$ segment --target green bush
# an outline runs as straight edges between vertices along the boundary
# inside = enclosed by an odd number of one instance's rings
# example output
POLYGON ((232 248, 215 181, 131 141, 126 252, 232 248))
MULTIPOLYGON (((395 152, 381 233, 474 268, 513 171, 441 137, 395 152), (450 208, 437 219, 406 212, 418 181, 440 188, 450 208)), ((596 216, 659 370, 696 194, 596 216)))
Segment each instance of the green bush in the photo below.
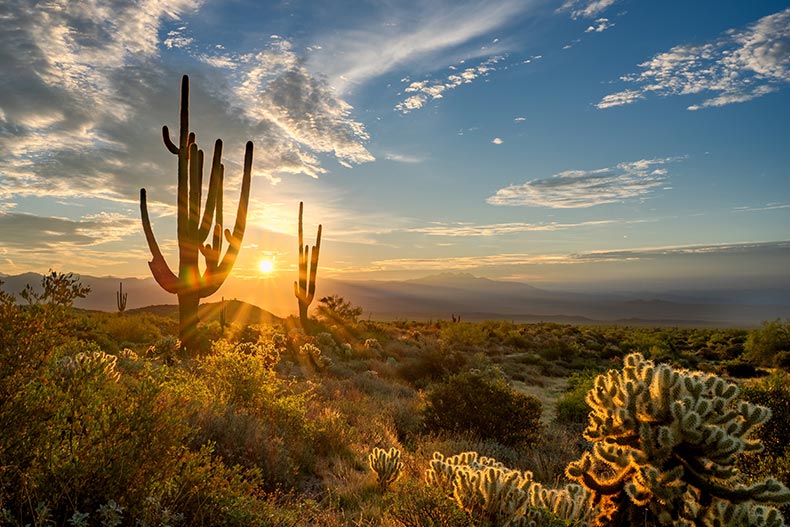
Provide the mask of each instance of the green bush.
POLYGON ((790 322, 783 322, 779 320, 764 322, 761 328, 750 332, 745 344, 745 357, 749 360, 762 365, 771 366, 775 365, 775 356, 781 352, 785 352, 790 351, 790 322))
POLYGON ((471 432, 482 438, 495 439, 505 444, 533 444, 540 435, 540 420, 542 408, 540 401, 536 398, 513 390, 501 376, 472 371, 452 376, 444 382, 435 385, 427 394, 423 420, 430 431, 471 432))
POLYGON ((594 386, 595 379, 600 372, 597 370, 588 370, 573 373, 569 378, 568 390, 557 400, 556 418, 558 422, 569 424, 571 423, 582 424, 586 423, 590 408, 586 401, 586 395, 594 386))

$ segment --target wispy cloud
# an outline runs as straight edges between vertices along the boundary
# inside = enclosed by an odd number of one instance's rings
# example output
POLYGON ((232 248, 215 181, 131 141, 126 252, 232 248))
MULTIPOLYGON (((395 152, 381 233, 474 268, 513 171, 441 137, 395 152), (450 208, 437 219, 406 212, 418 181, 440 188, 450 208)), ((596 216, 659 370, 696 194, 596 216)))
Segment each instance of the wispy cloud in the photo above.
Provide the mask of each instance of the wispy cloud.
POLYGON ((596 32, 600 33, 616 25, 607 18, 599 18, 594 21, 594 23, 586 28, 585 32, 596 32))
POLYGON ((560 12, 568 11, 573 19, 582 18, 595 18, 611 6, 618 0, 566 0, 558 10, 560 12))
POLYGON ((774 210, 785 209, 790 208, 790 204, 784 203, 769 203, 763 206, 741 206, 733 208, 734 212, 757 212, 774 210))
POLYGON ((415 93, 396 105, 394 109, 405 113, 422 108, 428 101, 442 98, 445 92, 452 90, 464 84, 469 84, 479 77, 486 76, 497 68, 494 66, 504 58, 500 56, 494 56, 473 67, 469 67, 458 73, 454 73, 441 80, 427 80, 411 82, 405 89, 405 93, 415 93))
POLYGON ((425 161, 425 157, 422 156, 405 154, 399 153, 389 152, 384 154, 384 159, 391 161, 402 163, 411 164, 416 164, 421 163, 425 161))
POLYGON ((469 59, 507 51, 507 43, 500 41, 480 45, 478 41, 528 11, 534 3, 530 1, 510 0, 461 1, 436 0, 428 2, 414 2, 382 3, 375 16, 366 21, 365 29, 357 28, 316 37, 322 44, 322 51, 311 56, 311 69, 324 72, 328 77, 330 85, 342 94, 355 86, 399 68, 408 66, 426 71, 433 71, 464 58, 469 59))
POLYGON ((634 199, 645 199, 662 186, 667 177, 667 169, 663 166, 679 158, 657 158, 621 163, 614 167, 591 170, 571 170, 558 173, 547 178, 531 180, 521 185, 512 185, 499 190, 492 196, 487 199, 487 203, 494 205, 525 206, 538 206, 556 208, 582 208, 634 199))
POLYGON ((741 243, 638 248, 625 250, 606 250, 567 254, 540 254, 510 253, 440 258, 412 258, 374 260, 367 271, 407 271, 464 270, 483 269, 495 267, 505 267, 571 265, 579 265, 589 263, 599 263, 630 262, 644 260, 655 260, 667 257, 678 256, 736 254, 753 254, 778 251, 785 253, 790 249, 790 240, 776 242, 745 242, 741 243))
POLYGON ((693 110, 748 101, 775 91, 790 81, 790 8, 762 18, 744 29, 727 31, 723 36, 711 42, 694 45, 679 45, 639 65, 641 72, 622 77, 623 81, 636 85, 636 87, 605 96, 596 106, 600 109, 632 103, 651 94, 663 96, 699 94, 706 93, 715 95, 687 108, 693 110))
POLYGON ((560 223, 556 222, 540 223, 525 223, 521 222, 480 225, 465 223, 443 223, 426 227, 408 229, 408 232, 422 233, 431 236, 464 237, 479 237, 496 236, 527 232, 549 232, 617 223, 615 220, 599 220, 576 223, 560 223))

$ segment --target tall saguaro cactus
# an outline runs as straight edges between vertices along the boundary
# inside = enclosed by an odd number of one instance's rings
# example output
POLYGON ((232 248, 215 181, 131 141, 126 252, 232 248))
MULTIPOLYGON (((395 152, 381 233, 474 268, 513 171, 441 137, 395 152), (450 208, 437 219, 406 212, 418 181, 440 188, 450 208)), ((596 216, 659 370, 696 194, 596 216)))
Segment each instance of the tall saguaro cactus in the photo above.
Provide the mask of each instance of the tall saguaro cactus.
POLYGON ((303 244, 303 202, 300 202, 299 208, 298 225, 299 267, 299 280, 294 282, 294 290, 298 303, 300 321, 302 328, 307 329, 307 311, 315 296, 315 286, 318 263, 320 251, 320 246, 322 230, 322 225, 319 224, 317 231, 316 243, 312 248, 312 255, 309 246, 303 244), (309 282, 308 279, 308 270, 309 272, 309 282))
POLYGON ((249 140, 246 144, 241 192, 233 232, 225 228, 224 235, 228 243, 228 248, 222 257, 223 207, 222 191, 224 178, 224 166, 221 161, 223 143, 221 139, 216 139, 205 205, 201 214, 201 200, 203 177, 204 152, 197 147, 195 133, 189 131, 189 78, 185 75, 182 79, 180 109, 180 129, 178 146, 172 142, 167 125, 162 127, 163 142, 169 151, 178 157, 177 232, 179 251, 179 267, 177 275, 169 268, 160 250, 152 230, 148 214, 145 188, 140 190, 140 204, 143 227, 148 245, 153 258, 149 266, 156 281, 165 291, 178 295, 179 307, 179 332, 182 348, 194 349, 197 324, 199 300, 216 292, 230 273, 240 249, 245 229, 250 190, 253 144, 249 140), (198 263, 199 254, 203 255, 205 262, 205 271, 201 274, 198 263), (204 243, 208 238, 212 234, 211 243, 204 243))
POLYGON ((122 316, 126 308, 128 293, 124 293, 123 290, 122 281, 119 284, 119 290, 116 294, 117 307, 120 315, 122 316))

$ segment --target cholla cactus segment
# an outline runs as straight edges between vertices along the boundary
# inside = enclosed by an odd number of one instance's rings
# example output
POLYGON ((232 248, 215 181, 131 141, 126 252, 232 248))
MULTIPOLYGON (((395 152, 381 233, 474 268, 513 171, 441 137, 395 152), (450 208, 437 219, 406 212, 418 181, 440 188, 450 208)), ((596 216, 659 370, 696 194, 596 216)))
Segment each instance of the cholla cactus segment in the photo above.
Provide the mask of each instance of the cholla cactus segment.
POLYGON ((533 473, 510 469, 494 459, 480 455, 476 452, 465 452, 445 458, 442 454, 436 452, 426 473, 427 484, 447 490, 458 506, 486 525, 501 527, 535 527, 549 524, 552 520, 571 521, 580 526, 586 525, 591 516, 590 493, 578 485, 571 485, 561 489, 548 489, 533 480, 533 473))
POLYGON ((382 490, 385 490, 399 478, 403 467, 400 451, 394 447, 390 448, 389 451, 376 447, 368 457, 369 465, 372 471, 376 474, 378 483, 382 490))
POLYGON ((738 454, 762 449, 759 441, 750 437, 751 430, 771 417, 769 409, 739 400, 737 386, 713 375, 676 369, 666 365, 657 365, 638 354, 626 356, 622 371, 612 371, 598 377, 587 397, 591 410, 585 437, 594 443, 592 454, 588 452, 567 467, 566 474, 589 489, 601 505, 596 525, 614 525, 627 524, 648 514, 656 523, 664 525, 722 525, 731 523, 725 513, 738 522, 767 521, 766 525, 780 525, 781 515, 769 507, 754 508, 758 504, 776 504, 790 501, 790 490, 772 479, 748 486, 737 483, 735 461, 738 454), (614 475, 604 479, 598 475, 605 472, 614 475))

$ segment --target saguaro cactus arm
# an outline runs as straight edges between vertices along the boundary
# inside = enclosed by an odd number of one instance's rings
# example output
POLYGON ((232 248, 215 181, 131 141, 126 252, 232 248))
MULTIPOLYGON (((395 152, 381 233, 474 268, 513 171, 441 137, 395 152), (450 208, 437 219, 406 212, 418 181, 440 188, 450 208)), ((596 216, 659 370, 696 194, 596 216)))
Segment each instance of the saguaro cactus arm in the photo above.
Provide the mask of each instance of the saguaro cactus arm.
POLYGON ((144 188, 140 190, 140 205, 143 228, 148 246, 153 258, 148 264, 154 278, 159 285, 166 291, 173 294, 178 294, 179 290, 179 279, 170 269, 163 256, 157 242, 152 229, 147 209, 147 202, 146 191, 144 188))
MULTIPOLYGON (((233 232, 225 228, 224 234, 228 244, 228 248, 220 263, 213 266, 208 265, 210 259, 206 255, 208 246, 202 246, 202 251, 207 260, 207 266, 204 275, 204 284, 200 291, 201 297, 209 296, 217 291, 227 277, 236 261, 244 236, 249 201, 253 151, 253 143, 248 141, 245 148, 244 165, 241 190, 233 232)), ((218 192, 216 209, 218 213, 218 219, 215 226, 214 237, 214 245, 211 249, 212 257, 218 261, 221 239, 219 233, 221 217, 222 203, 221 192, 218 192)), ((223 180, 222 175, 224 171, 221 169, 217 180, 218 184, 223 180)))

